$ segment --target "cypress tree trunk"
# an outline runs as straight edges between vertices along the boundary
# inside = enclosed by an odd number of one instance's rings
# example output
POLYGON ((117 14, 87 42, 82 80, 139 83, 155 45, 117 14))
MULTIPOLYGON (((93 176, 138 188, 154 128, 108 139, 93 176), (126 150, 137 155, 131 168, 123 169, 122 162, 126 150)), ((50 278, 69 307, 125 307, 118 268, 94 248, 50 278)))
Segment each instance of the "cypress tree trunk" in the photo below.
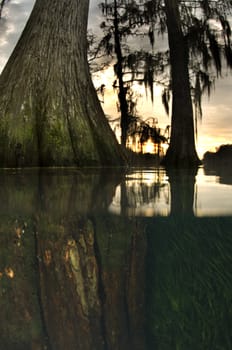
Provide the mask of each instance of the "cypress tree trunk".
POLYGON ((197 166, 200 162, 196 152, 195 144, 194 131, 193 112, 190 87, 188 65, 188 48, 182 31, 180 15, 177 0, 165 0, 165 9, 167 20, 168 35, 170 54, 171 75, 172 85, 172 93, 173 97, 172 104, 172 123, 170 145, 164 160, 164 164, 173 166, 182 167, 197 166))
POLYGON ((0 167, 29 166, 111 165, 118 165, 123 163, 123 155, 114 135, 104 115, 92 83, 87 62, 87 45, 86 34, 89 0, 37 0, 31 15, 20 39, 0 78, 0 167))

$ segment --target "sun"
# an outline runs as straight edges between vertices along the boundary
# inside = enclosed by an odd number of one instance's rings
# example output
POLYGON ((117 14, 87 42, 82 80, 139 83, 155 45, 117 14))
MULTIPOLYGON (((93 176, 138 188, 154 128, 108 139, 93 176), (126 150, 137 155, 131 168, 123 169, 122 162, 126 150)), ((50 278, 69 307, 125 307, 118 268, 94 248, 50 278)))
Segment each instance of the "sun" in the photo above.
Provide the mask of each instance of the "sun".
POLYGON ((154 153, 154 144, 151 139, 148 139, 148 141, 144 143, 142 147, 143 147, 143 153, 152 153, 150 154, 154 153))

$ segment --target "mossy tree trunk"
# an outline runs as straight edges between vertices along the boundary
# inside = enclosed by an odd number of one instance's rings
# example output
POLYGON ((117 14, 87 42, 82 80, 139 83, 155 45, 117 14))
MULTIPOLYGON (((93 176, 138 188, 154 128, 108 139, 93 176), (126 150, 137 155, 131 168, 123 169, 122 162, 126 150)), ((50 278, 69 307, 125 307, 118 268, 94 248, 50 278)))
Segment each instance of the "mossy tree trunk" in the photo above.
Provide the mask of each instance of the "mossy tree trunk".
POLYGON ((196 152, 195 144, 194 129, 193 112, 190 87, 188 65, 188 49, 181 26, 181 19, 177 0, 165 0, 165 10, 167 22, 168 36, 170 55, 172 90, 173 99, 172 102, 172 123, 170 143, 164 162, 167 166, 184 167, 197 166, 200 162, 196 152))
POLYGON ((29 166, 103 165, 117 165, 123 163, 123 155, 114 135, 104 115, 92 83, 87 62, 87 45, 86 34, 89 0, 37 0, 21 37, 0 78, 0 167, 29 166))

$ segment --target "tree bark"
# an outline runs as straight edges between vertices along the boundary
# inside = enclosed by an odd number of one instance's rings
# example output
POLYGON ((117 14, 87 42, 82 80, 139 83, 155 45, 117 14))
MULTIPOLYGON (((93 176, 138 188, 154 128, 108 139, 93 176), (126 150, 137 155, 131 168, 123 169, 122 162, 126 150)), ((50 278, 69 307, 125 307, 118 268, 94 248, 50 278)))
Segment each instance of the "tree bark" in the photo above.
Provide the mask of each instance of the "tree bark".
POLYGON ((37 0, 31 15, 21 37, 0 78, 0 166, 5 167, 25 166, 116 165, 123 164, 124 158, 120 147, 104 115, 92 83, 87 62, 87 44, 86 35, 89 0, 37 0))
POLYGON ((181 20, 177 0, 165 0, 165 8, 167 23, 169 47, 170 51, 171 80, 172 86, 172 123, 170 143, 164 162, 165 165, 170 166, 184 167, 195 166, 200 163, 196 150, 195 145, 193 113, 188 66, 188 49, 181 26, 181 20))

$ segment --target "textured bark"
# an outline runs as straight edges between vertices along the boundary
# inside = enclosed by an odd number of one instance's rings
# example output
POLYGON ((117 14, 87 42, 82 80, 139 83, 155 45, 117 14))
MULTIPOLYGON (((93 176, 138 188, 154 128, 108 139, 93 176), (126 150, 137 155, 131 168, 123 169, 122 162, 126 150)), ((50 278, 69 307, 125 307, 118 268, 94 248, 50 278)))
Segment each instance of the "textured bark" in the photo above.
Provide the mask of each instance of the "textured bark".
POLYGON ((39 166, 92 165, 117 165, 122 163, 123 157, 115 137, 104 115, 91 80, 87 60, 87 48, 86 33, 89 1, 73 0, 37 0, 31 15, 20 39, 0 78, 0 162, 1 166, 39 166))
POLYGON ((57 226, 57 231, 52 234, 58 234, 57 240, 51 240, 47 232, 44 236, 45 239, 38 239, 38 255, 41 257, 39 266, 41 293, 41 302, 44 313, 44 319, 52 348, 59 350, 68 349, 102 349, 104 341, 101 328, 101 300, 99 299, 98 286, 99 275, 97 262, 94 253, 94 234, 91 222, 83 218, 81 224, 76 220, 75 231, 76 240, 72 236, 72 229, 70 226, 68 231, 67 226, 60 229, 57 226))
MULTIPOLYGON (((20 222, 1 215, 1 223, 0 227, 1 235, 0 242, 1 246, 0 269, 0 305, 1 309, 0 318, 0 348, 6 350, 17 350, 24 349, 41 350, 46 348, 46 338, 44 332, 37 295, 36 274, 37 272, 34 266, 35 259, 32 230, 32 226, 30 221, 20 222), (24 239, 23 235, 27 236, 27 240, 24 239)), ((28 217, 23 218, 28 220, 28 217)))
POLYGON ((101 293, 104 296, 102 306, 102 320, 105 338, 106 349, 124 350, 131 349, 135 350, 146 349, 146 331, 145 308, 145 281, 146 277, 145 270, 146 240, 144 223, 139 220, 126 217, 123 218, 112 215, 98 215, 95 219, 95 225, 98 249, 101 293))
POLYGON ((184 167, 195 166, 199 164, 199 159, 196 152, 195 144, 194 131, 193 112, 190 87, 188 67, 188 51, 186 42, 182 31, 180 15, 177 0, 165 0, 165 9, 167 21, 168 35, 170 54, 172 89, 173 100, 172 105, 172 123, 170 143, 164 162, 167 165, 172 165, 180 167, 184 167))
POLYGON ((87 350, 104 349, 104 343, 101 320, 102 316, 101 296, 98 290, 99 278, 99 272, 95 249, 95 235, 93 221, 88 217, 98 217, 98 212, 105 212, 111 202, 119 179, 114 168, 114 173, 110 175, 109 169, 101 169, 101 173, 90 170, 55 169, 25 169, 14 171, 0 171, 0 195, 4 200, 1 205, 0 218, 0 349, 9 350, 18 350, 25 349, 36 350, 83 349, 87 350))

